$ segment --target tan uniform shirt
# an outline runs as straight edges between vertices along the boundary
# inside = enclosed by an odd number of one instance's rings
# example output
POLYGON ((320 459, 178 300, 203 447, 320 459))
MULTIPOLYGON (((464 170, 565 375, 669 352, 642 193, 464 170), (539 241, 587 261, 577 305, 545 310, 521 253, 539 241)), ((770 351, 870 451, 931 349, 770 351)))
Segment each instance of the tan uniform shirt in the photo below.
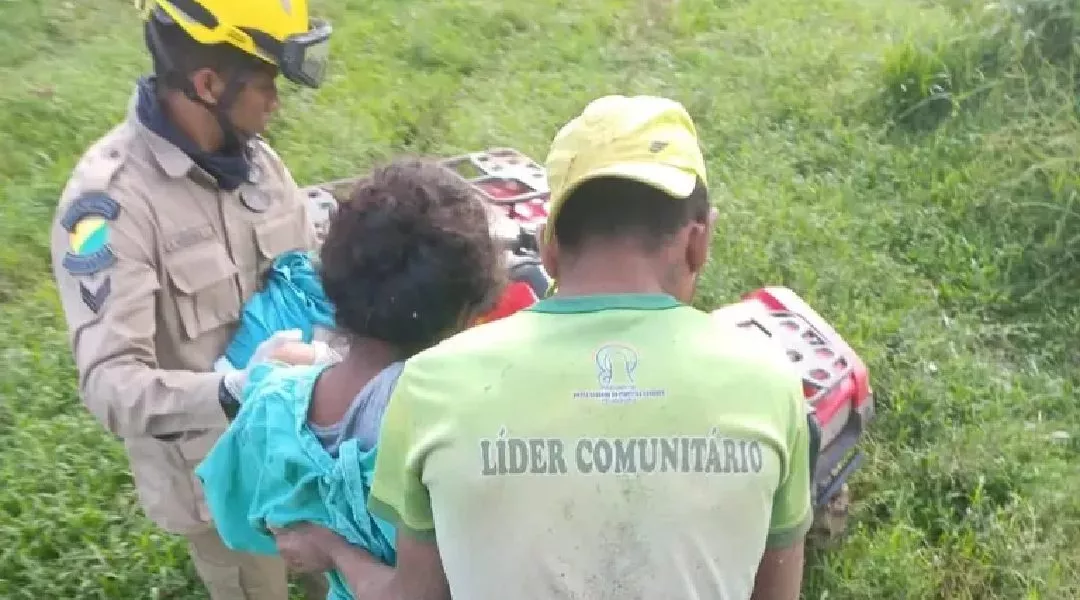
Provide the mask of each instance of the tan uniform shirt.
POLYGON ((134 101, 127 119, 91 146, 79 161, 62 194, 52 228, 51 245, 54 274, 68 328, 82 399, 96 419, 125 442, 135 483, 148 517, 169 532, 191 533, 208 529, 210 520, 193 470, 227 426, 218 398, 220 375, 211 370, 234 334, 243 303, 258 289, 263 274, 274 257, 287 250, 315 248, 315 232, 303 197, 281 160, 262 139, 255 142, 251 183, 231 192, 220 189, 214 180, 178 148, 144 127, 134 114, 134 101))

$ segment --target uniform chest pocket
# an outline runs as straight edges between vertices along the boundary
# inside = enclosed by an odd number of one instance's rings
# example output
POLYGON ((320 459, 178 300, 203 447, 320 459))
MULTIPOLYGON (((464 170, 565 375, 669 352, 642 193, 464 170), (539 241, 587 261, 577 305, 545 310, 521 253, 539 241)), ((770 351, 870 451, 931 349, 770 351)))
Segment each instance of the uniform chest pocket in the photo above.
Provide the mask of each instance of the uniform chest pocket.
POLYGON ((198 244, 169 255, 164 261, 167 274, 174 288, 175 302, 184 335, 190 341, 220 326, 233 323, 239 319, 241 304, 235 279, 237 269, 230 259, 224 245, 215 242, 198 244))

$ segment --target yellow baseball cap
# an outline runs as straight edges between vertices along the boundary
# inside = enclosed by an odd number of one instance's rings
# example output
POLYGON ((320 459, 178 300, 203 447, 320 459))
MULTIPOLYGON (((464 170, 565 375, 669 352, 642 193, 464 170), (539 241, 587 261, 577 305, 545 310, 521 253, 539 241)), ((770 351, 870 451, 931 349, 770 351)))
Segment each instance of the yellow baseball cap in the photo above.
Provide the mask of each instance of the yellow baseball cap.
POLYGON ((543 235, 546 242, 552 239, 555 221, 566 198, 581 184, 591 179, 612 176, 634 180, 658 189, 676 198, 686 198, 693 192, 698 178, 707 183, 704 161, 699 145, 695 125, 686 110, 679 102, 663 97, 610 95, 595 99, 587 105, 581 114, 562 127, 551 144, 545 164, 550 191, 549 214, 543 235))

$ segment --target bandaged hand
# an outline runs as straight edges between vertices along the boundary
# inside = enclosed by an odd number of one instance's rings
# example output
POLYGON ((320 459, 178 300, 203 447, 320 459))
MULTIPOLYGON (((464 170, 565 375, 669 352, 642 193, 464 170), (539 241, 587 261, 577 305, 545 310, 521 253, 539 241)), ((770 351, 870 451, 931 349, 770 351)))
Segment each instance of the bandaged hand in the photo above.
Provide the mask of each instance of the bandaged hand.
POLYGON ((310 344, 301 342, 289 342, 275 349, 270 359, 293 365, 329 364, 341 360, 340 355, 322 341, 314 341, 310 344))
POLYGON ((298 330, 286 330, 277 332, 259 344, 245 368, 229 370, 224 377, 224 385, 229 394, 238 401, 242 398, 243 389, 246 384, 250 370, 256 365, 272 360, 275 353, 288 344, 302 343, 302 332, 298 330))
POLYGON ((275 332, 272 336, 260 343, 254 352, 246 368, 251 368, 253 365, 262 363, 272 359, 275 354, 283 348, 293 344, 302 344, 303 335, 301 330, 295 329, 275 332))

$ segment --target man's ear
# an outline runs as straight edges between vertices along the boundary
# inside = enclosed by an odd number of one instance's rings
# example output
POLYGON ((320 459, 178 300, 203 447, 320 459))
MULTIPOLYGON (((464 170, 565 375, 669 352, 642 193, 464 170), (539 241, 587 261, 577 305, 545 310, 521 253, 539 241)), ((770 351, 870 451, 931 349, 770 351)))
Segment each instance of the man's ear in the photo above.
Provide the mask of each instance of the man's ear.
POLYGON ((550 242, 545 241, 544 236, 547 224, 540 224, 537 229, 537 240, 541 263, 544 269, 550 278, 554 280, 558 280, 558 243, 554 236, 550 242))
POLYGON ((205 102, 211 105, 216 105, 220 96, 223 92, 224 87, 224 83, 215 71, 209 68, 201 68, 192 73, 191 78, 194 91, 197 96, 205 102))
POLYGON ((705 223, 694 222, 690 226, 688 234, 686 259, 688 270, 695 274, 700 273, 708 261, 710 255, 712 236, 718 215, 718 211, 715 207, 711 207, 705 223))

